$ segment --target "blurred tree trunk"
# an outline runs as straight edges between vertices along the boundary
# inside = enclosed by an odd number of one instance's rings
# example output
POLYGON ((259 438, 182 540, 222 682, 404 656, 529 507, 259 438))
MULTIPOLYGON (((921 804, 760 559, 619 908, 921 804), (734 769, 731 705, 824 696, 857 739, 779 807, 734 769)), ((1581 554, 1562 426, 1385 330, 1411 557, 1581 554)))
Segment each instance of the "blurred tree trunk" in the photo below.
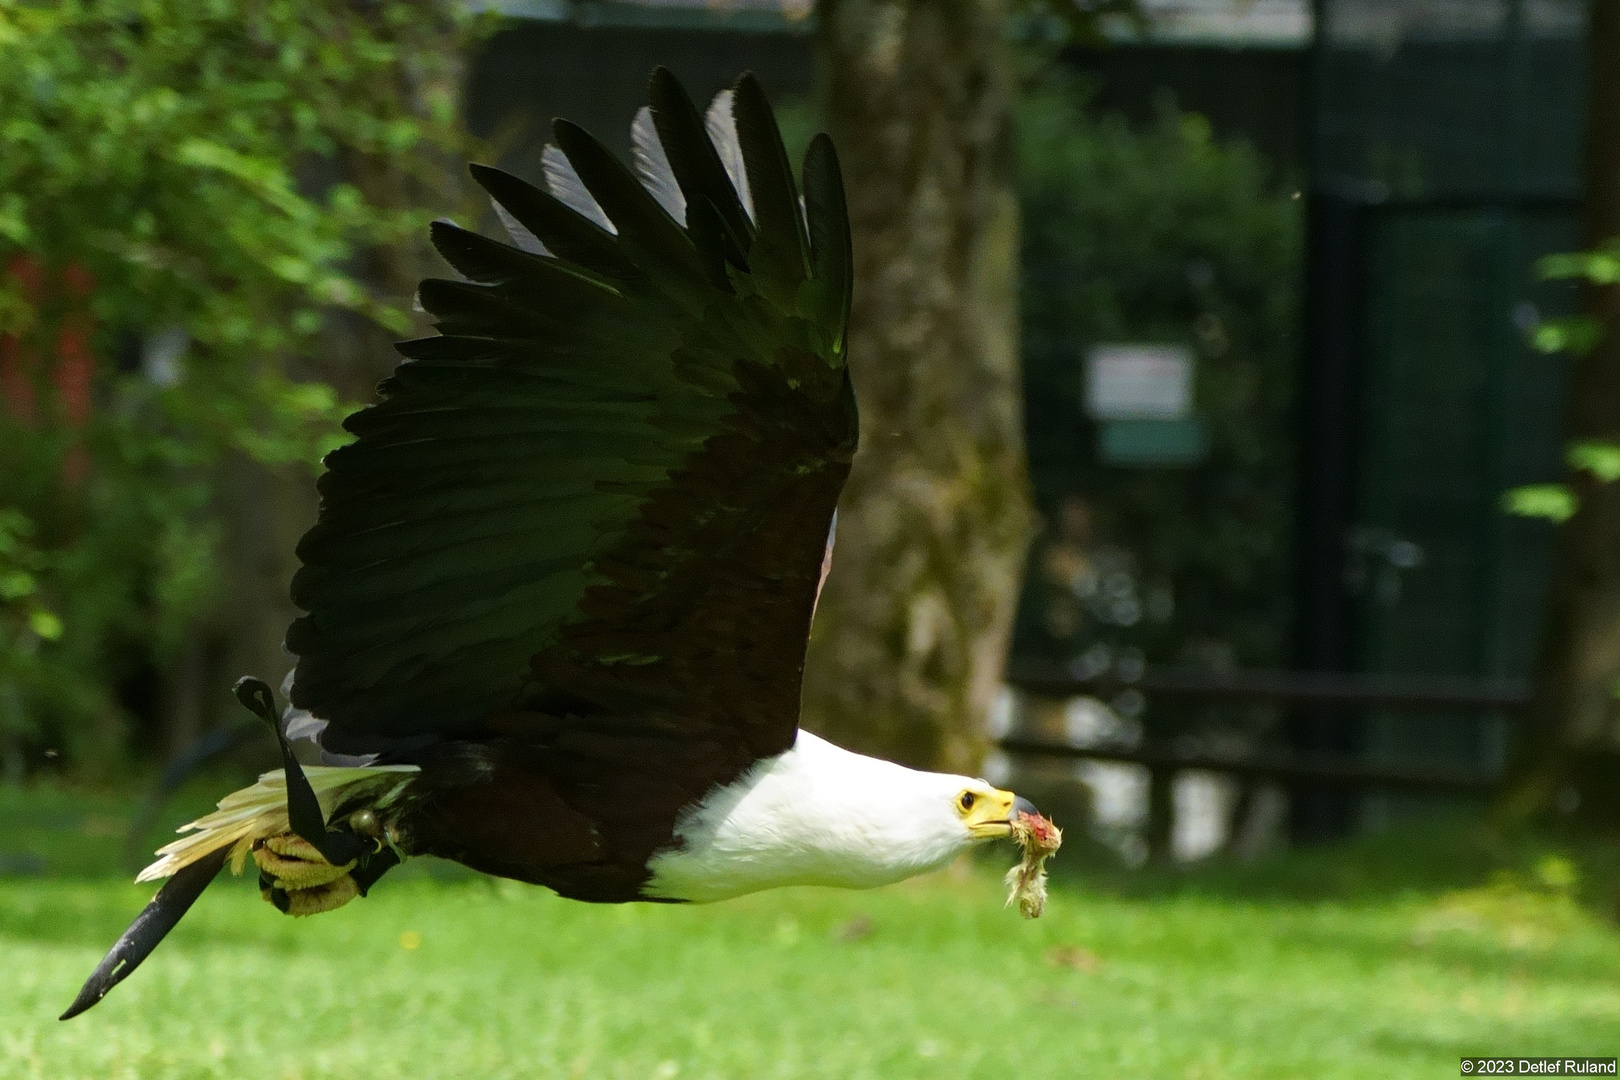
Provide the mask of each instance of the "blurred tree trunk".
POLYGON ((1000 685, 1031 520, 1022 427, 1016 292, 1019 247, 1012 147, 1013 71, 1002 0, 821 0, 818 51, 822 114, 843 162, 854 236, 855 297, 850 336, 851 369, 861 404, 861 445, 839 509, 836 555, 820 606, 807 664, 804 702, 806 725, 848 746, 923 767, 975 770, 986 747, 983 721, 1000 685))
MULTIPOLYGON (((1620 677, 1620 484, 1600 482, 1588 472, 1575 472, 1568 478, 1579 499, 1579 510, 1561 528, 1535 700, 1519 756, 1520 780, 1506 806, 1511 817, 1523 817, 1557 807, 1567 812, 1579 807, 1598 816, 1620 815, 1620 797, 1613 770, 1620 765, 1620 715, 1615 696, 1620 677)), ((1589 7, 1588 92, 1585 136, 1583 248, 1591 250, 1620 236, 1620 0, 1593 0, 1589 7)), ((1620 286, 1586 284, 1582 307, 1603 326, 1603 340, 1590 354, 1573 360, 1568 414, 1570 442, 1620 442, 1620 286)))

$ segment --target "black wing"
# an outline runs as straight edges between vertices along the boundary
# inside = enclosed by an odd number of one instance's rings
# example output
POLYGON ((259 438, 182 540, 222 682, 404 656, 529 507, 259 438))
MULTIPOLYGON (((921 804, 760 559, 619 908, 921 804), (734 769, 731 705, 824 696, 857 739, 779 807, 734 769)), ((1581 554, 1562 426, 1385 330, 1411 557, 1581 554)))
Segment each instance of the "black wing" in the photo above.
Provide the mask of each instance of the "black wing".
POLYGON ((746 75, 701 118, 675 79, 660 68, 635 131, 637 177, 580 128, 558 120, 543 191, 498 170, 474 166, 517 247, 438 222, 432 240, 465 281, 426 280, 419 295, 442 335, 399 345, 406 359, 380 389, 383 400, 346 421, 356 441, 328 455, 319 521, 301 541, 292 598, 308 613, 290 627, 286 645, 299 656, 290 699, 328 723, 321 742, 336 752, 363 752, 419 737, 475 730, 492 714, 516 708, 574 715, 611 714, 674 733, 721 739, 750 760, 787 749, 796 731, 803 657, 829 523, 856 444, 856 412, 844 357, 852 268, 840 171, 829 139, 818 135, 804 162, 802 203, 764 92, 746 75))

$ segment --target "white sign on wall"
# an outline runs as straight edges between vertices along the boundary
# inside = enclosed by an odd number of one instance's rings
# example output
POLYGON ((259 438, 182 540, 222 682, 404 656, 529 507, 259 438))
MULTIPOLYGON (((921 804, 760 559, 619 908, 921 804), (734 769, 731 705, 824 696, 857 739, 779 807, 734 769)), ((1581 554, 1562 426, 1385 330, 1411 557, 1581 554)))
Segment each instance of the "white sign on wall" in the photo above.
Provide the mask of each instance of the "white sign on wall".
POLYGON ((1194 359, 1190 351, 1179 346, 1150 344, 1112 344, 1097 346, 1087 355, 1085 369, 1085 404, 1088 415, 1097 420, 1142 419, 1176 420, 1188 417, 1192 410, 1194 359))

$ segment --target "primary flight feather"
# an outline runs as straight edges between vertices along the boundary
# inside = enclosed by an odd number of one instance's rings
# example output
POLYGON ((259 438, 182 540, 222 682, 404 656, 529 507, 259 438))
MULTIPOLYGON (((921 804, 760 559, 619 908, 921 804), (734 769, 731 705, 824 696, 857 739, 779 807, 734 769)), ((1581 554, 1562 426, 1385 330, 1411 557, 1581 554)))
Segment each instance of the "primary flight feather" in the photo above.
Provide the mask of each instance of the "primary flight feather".
MULTIPOLYGON (((672 75, 659 68, 633 128, 630 168, 577 126, 557 120, 540 188, 494 168, 473 167, 512 243, 436 222, 431 239, 460 278, 422 282, 419 301, 437 320, 438 335, 397 346, 405 359, 379 389, 381 400, 347 419, 354 441, 327 456, 318 522, 302 540, 291 595, 304 612, 285 639, 297 662, 279 731, 286 767, 227 797, 140 876, 170 880, 101 964, 66 1015, 81 1013, 139 965, 224 865, 254 859, 265 896, 289 914, 315 914, 354 899, 401 859, 428 853, 586 901, 711 901, 787 884, 873 887, 937 867, 978 841, 1008 836, 1033 806, 976 778, 919 772, 843 750, 797 729, 803 660, 836 505, 857 444, 857 416, 845 349, 852 280, 849 227, 837 157, 827 136, 815 137, 796 183, 765 93, 746 74, 701 115, 672 75), (286 741, 314 737, 330 765, 300 769, 286 741)), ((269 690, 244 679, 242 701, 276 725, 269 690)))

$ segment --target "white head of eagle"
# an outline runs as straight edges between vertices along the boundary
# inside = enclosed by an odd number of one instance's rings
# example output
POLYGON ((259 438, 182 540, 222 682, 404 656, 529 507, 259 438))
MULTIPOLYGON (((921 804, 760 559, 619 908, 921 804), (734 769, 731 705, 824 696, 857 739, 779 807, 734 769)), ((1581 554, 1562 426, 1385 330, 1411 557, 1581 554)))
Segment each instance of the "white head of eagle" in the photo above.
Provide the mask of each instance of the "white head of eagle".
POLYGON ((354 439, 325 458, 319 519, 300 542, 291 598, 306 613, 289 627, 285 646, 297 659, 281 716, 266 685, 243 679, 237 696, 276 731, 285 764, 189 826, 140 877, 169 880, 92 975, 64 1019, 93 1005, 147 956, 225 865, 256 864, 263 896, 289 915, 317 914, 360 896, 401 859, 427 853, 592 902, 712 901, 784 885, 878 886, 938 867, 974 844, 1024 828, 1035 808, 977 778, 921 772, 843 750, 798 729, 801 672, 838 498, 856 450, 858 422, 846 351, 853 274, 845 192, 831 140, 816 136, 796 179, 763 90, 746 74, 700 113, 671 74, 658 68, 632 128, 628 167, 579 127, 559 119, 540 161, 541 186, 493 168, 472 166, 511 242, 434 222, 431 239, 457 276, 423 281, 418 295, 438 334, 396 346, 404 358, 370 404, 344 422, 354 439), (288 741, 313 738, 327 764, 302 768, 288 741))
POLYGON ((652 859, 649 896, 700 902, 720 900, 770 888, 803 884, 865 889, 892 883, 941 867, 977 843, 1010 836, 1016 813, 1035 810, 1029 803, 978 778, 919 771, 845 750, 802 730, 793 748, 781 756, 761 762, 733 784, 721 788, 683 812, 674 831, 678 842, 652 859))

